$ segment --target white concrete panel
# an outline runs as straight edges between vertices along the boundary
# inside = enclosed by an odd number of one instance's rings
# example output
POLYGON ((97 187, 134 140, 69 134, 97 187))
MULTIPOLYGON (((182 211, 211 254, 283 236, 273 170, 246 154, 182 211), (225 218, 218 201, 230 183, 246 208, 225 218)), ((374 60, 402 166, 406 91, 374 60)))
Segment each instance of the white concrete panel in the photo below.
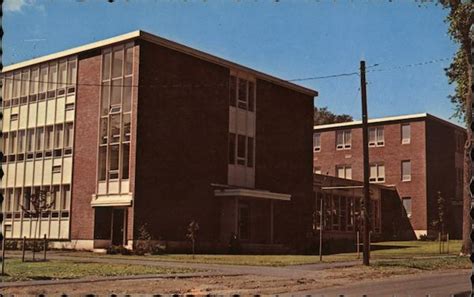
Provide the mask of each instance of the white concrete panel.
POLYGON ((74 121, 74 114, 75 110, 69 110, 67 111, 66 112, 66 120, 67 122, 74 121))
POLYGON ((62 160, 62 158, 60 157, 56 157, 54 158, 53 159, 53 166, 61 166, 62 160))
POLYGON ((16 182, 16 187, 22 187, 23 185, 24 176, 24 172, 25 166, 23 162, 19 162, 21 163, 17 163, 16 172, 16 179, 15 184, 16 182))
POLYGON ((255 186, 255 169, 253 168, 247 168, 246 171, 246 186, 250 188, 254 188, 255 186))
POLYGON ((61 182, 61 173, 59 172, 57 173, 53 173, 52 176, 52 183, 55 184, 60 184, 61 182))
POLYGON ((35 166, 34 175, 34 185, 37 186, 41 185, 42 181, 43 171, 43 163, 40 159, 39 161, 34 161, 34 168, 35 166))
POLYGON ((56 104, 55 100, 47 100, 47 109, 46 114, 47 112, 46 119, 46 123, 47 125, 51 125, 54 124, 55 118, 56 108, 56 104))
POLYGON ((37 125, 40 126, 45 125, 46 113, 46 102, 44 101, 38 103, 37 114, 37 125))
POLYGON ((66 98, 66 103, 74 103, 75 101, 75 94, 71 94, 73 95, 68 95, 66 98))
POLYGON ((246 135, 251 137, 255 137, 256 126, 255 123, 255 113, 251 112, 247 112, 247 131, 246 135))
POLYGON ((57 239, 59 238, 59 231, 60 233, 59 226, 59 221, 56 219, 52 219, 50 224, 49 233, 49 234, 48 238, 52 238, 57 239))
POLYGON ((229 132, 234 133, 236 132, 236 108, 234 107, 230 107, 229 110, 229 132))
POLYGON ((6 184, 7 178, 6 179, 7 170, 7 166, 6 164, 2 164, 2 169, 4 173, 4 178, 2 178, 1 182, 1 186, 2 188, 6 188, 6 184))
POLYGON ((65 157, 64 160, 62 169, 63 173, 63 182, 61 183, 71 183, 72 177, 72 157, 65 157))
POLYGON ((29 186, 33 185, 33 171, 34 165, 33 161, 27 161, 25 167, 25 186, 29 186))
POLYGON ((41 229, 37 230, 39 236, 37 237, 43 239, 45 233, 48 239, 49 233, 49 227, 50 223, 47 218, 43 218, 40 222, 40 228, 41 229))
POLYGON ((107 194, 107 183, 105 182, 99 182, 98 185, 98 194, 107 194))
MULTIPOLYGON (((10 233, 10 237, 15 238, 21 238, 22 236, 21 221, 14 221, 12 225, 12 233, 10 233)), ((8 238, 8 235, 7 236, 8 238)))
POLYGON ((11 113, 14 114, 18 114, 20 110, 18 106, 13 107, 11 109, 11 113))
POLYGON ((38 107, 38 103, 30 103, 29 106, 28 124, 28 128, 31 128, 36 126, 36 122, 38 107))
POLYGON ((52 165, 52 163, 53 163, 51 159, 47 159, 44 161, 43 176, 43 184, 46 185, 51 184, 52 165))
POLYGON ((16 173, 15 170, 15 163, 11 164, 8 164, 7 173, 6 172, 7 180, 7 187, 14 187, 14 181, 16 173))
POLYGON ((60 225, 60 235, 58 236, 62 239, 65 239, 69 237, 69 220, 61 220, 60 225))
POLYGON ((3 128, 3 132, 11 131, 10 130, 10 121, 11 109, 9 108, 7 108, 3 110, 3 119, 4 123, 3 128))
POLYGON ((65 105, 65 99, 63 96, 62 98, 58 98, 56 104, 56 123, 61 123, 64 121, 65 105))
POLYGON ((28 113, 28 107, 27 105, 23 105, 20 107, 19 120, 20 120, 19 125, 19 129, 26 129, 27 125, 28 113))
POLYGON ((130 192, 129 185, 129 181, 127 180, 123 180, 125 181, 121 181, 121 193, 128 193, 130 192))
POLYGON ((237 125, 237 133, 242 135, 246 135, 247 131, 247 127, 246 114, 248 112, 238 109, 237 110, 237 119, 236 117, 237 125))
POLYGON ((109 181, 109 186, 108 193, 110 194, 119 193, 119 181, 109 181))

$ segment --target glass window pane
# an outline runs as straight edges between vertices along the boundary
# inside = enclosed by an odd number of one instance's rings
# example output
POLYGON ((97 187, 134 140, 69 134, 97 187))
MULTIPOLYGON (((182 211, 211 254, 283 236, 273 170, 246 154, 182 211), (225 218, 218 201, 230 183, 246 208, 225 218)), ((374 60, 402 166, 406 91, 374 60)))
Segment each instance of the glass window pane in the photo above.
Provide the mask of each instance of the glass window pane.
POLYGON ((63 145, 63 125, 56 125, 55 138, 55 148, 61 148, 63 145))
POLYGON ((132 47, 125 49, 125 70, 125 75, 128 75, 132 74, 133 60, 133 47, 132 47))
POLYGON ((131 106, 132 86, 132 78, 130 77, 124 79, 123 96, 123 112, 127 112, 131 110, 131 106))
POLYGON ((374 142, 375 144, 376 138, 376 133, 375 128, 369 128, 369 143, 373 144, 374 142))
POLYGON ((110 83, 108 82, 104 82, 102 86, 102 93, 101 98, 102 96, 101 105, 101 115, 107 115, 109 112, 109 107, 110 109, 109 103, 110 85, 110 83))
POLYGON ((112 78, 114 78, 122 76, 123 58, 124 53, 122 48, 122 50, 116 51, 113 52, 113 56, 112 73, 112 78))
POLYGON ((45 138, 45 149, 48 150, 52 149, 53 141, 53 126, 48 126, 46 127, 45 138))
POLYGON ((29 80, 29 72, 23 72, 21 76, 21 92, 20 96, 26 96, 28 94, 29 80))
POLYGON ((57 85, 56 86, 57 78, 57 65, 55 64, 51 65, 50 64, 49 73, 49 77, 48 90, 52 90, 56 89, 57 85))
POLYGON ((76 83, 77 66, 76 61, 69 61, 68 64, 68 76, 67 81, 68 79, 68 85, 71 85, 76 83))
POLYGON ((410 140, 411 132, 410 125, 408 124, 406 125, 402 125, 402 141, 406 142, 405 143, 409 141, 410 140))
POLYGON ((43 150, 44 136, 44 128, 42 127, 38 128, 37 127, 36 135, 37 133, 36 142, 36 150, 43 150))
POLYGON ((124 114, 123 117, 122 122, 123 120, 123 141, 130 141, 130 130, 131 126, 130 121, 130 114, 124 114))
POLYGON ((248 137, 247 140, 247 166, 249 167, 253 167, 254 159, 253 155, 254 149, 254 140, 252 137, 248 137))
POLYGON ((378 177, 383 178, 385 177, 385 169, 384 165, 379 165, 378 168, 378 177))
POLYGON ((110 116, 110 138, 111 136, 110 142, 112 143, 116 143, 120 141, 120 114, 115 114, 110 116))
POLYGON ((45 92, 46 90, 48 76, 47 73, 48 68, 44 66, 40 68, 40 79, 39 77, 40 83, 40 87, 39 89, 40 93, 45 92))
POLYGON ((345 178, 348 179, 352 179, 352 171, 351 167, 346 167, 345 170, 345 178))
POLYGON ((229 102, 230 106, 236 106, 236 81, 237 81, 235 76, 230 76, 229 85, 229 102))
POLYGON ((33 70, 31 74, 30 90, 30 94, 34 94, 38 93, 39 75, 39 69, 37 68, 33 70))
POLYGON ((377 176, 377 169, 376 165, 370 165, 370 178, 376 178, 377 176))
POLYGON ((70 187, 69 185, 64 185, 62 191, 61 208, 63 210, 67 210, 69 209, 70 199, 71 194, 70 187))
POLYGON ((110 145, 109 148, 109 170, 117 170, 120 168, 118 167, 119 161, 119 145, 110 145))
POLYGON ((61 61, 59 65, 59 81, 58 79, 59 84, 58 87, 60 88, 64 88, 66 84, 67 70, 67 65, 66 61, 61 61))
POLYGON ((110 79, 111 55, 112 55, 111 52, 108 52, 103 55, 103 59, 102 78, 103 80, 107 80, 110 79))
POLYGON ((343 146, 343 132, 341 131, 336 131, 336 145, 339 147, 343 146))
POLYGON ((121 104, 121 99, 122 83, 122 79, 116 79, 112 81, 111 95, 110 98, 110 106, 119 105, 121 104))
POLYGON ((255 92, 254 83, 249 81, 248 86, 248 110, 250 111, 254 111, 255 96, 255 92))
POLYGON ((13 77, 11 76, 7 76, 9 77, 6 77, 5 97, 5 100, 8 100, 12 98, 13 81, 13 77))
POLYGON ((17 133, 15 132, 11 132, 10 135, 10 154, 16 154, 17 152, 16 147, 17 149, 17 133))
POLYGON ((13 82, 13 98, 15 98, 19 97, 21 88, 21 73, 17 73, 14 75, 13 82))
POLYGON ((64 147, 68 148, 72 147, 73 131, 73 124, 71 123, 66 123, 65 136, 65 140, 64 147))
POLYGON ((377 129, 377 141, 378 143, 383 142, 384 142, 384 129, 385 128, 381 127, 377 129))
POLYGON ((18 152, 23 153, 25 150, 25 146, 26 134, 25 130, 21 130, 17 132, 19 133, 18 143, 18 152))
POLYGON ((106 170, 107 150, 106 152, 107 148, 106 146, 103 146, 99 147, 99 180, 102 181, 106 180, 106 170))
POLYGON ((101 118, 100 127, 100 144, 107 144, 108 134, 107 136, 108 126, 108 118, 101 118))
POLYGON ((410 197, 403 197, 402 199, 404 208, 405 208, 406 213, 408 217, 410 217, 412 213, 412 202, 410 197))
POLYGON ((238 135, 238 139, 237 154, 238 158, 245 158, 245 149, 246 151, 245 144, 245 136, 242 135, 238 135))
POLYGON ((32 152, 33 151, 35 138, 35 133, 34 129, 29 129, 27 133, 27 150, 28 152, 32 152))
POLYGON ((9 140, 8 133, 4 133, 3 136, 3 145, 2 152, 5 154, 3 155, 8 155, 9 153, 9 140))
POLYGON ((129 177, 129 148, 130 144, 129 143, 126 143, 122 144, 122 179, 128 179, 129 177))
POLYGON ((238 98, 241 101, 247 102, 247 81, 239 78, 238 98))
POLYGON ((344 138, 345 145, 346 147, 351 145, 351 131, 345 131, 344 136, 345 140, 344 138))
POLYGON ((337 177, 342 178, 344 178, 344 168, 342 167, 338 167, 337 170, 337 177))
POLYGON ((229 164, 235 164, 235 143, 236 145, 235 138, 235 134, 233 133, 229 133, 229 164))

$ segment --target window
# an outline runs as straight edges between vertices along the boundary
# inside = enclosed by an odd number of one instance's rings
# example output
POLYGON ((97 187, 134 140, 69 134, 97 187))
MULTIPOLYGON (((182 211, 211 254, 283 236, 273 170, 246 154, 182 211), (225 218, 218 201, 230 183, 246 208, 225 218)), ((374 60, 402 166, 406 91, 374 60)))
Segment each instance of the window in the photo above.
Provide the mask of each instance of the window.
POLYGON ((39 92, 42 93, 46 91, 48 75, 47 70, 48 72, 48 70, 47 66, 42 66, 40 70, 40 74, 39 81, 40 79, 39 86, 39 92))
POLYGON ((237 95, 238 103, 238 107, 242 109, 247 109, 247 80, 239 78, 238 81, 238 97, 237 95))
POLYGON ((23 153, 24 153, 25 149, 26 133, 26 131, 25 130, 21 130, 19 131, 18 132, 18 152, 23 153))
POLYGON ((55 126, 55 148, 62 148, 63 144, 63 125, 61 124, 55 126))
POLYGON ((336 131, 336 147, 338 150, 345 149, 350 149, 351 147, 351 130, 347 130, 343 131, 336 131))
POLYGON ((48 90, 53 90, 57 88, 57 65, 55 64, 51 65, 50 66, 49 71, 48 90))
POLYGON ((128 143, 123 143, 122 146, 122 179, 128 179, 129 177, 129 152, 130 144, 128 143))
POLYGON ((315 152, 319 152, 321 149, 321 143, 320 139, 321 137, 320 133, 315 133, 313 136, 313 151, 315 152))
POLYGON ((54 165, 52 168, 52 173, 60 173, 61 171, 61 165, 54 165))
POLYGON ((385 180, 385 168, 383 164, 371 164, 370 167, 370 174, 369 181, 372 182, 384 182, 385 180))
POLYGON ((409 144, 411 141, 411 128, 410 124, 402 124, 401 127, 401 133, 402 137, 401 142, 403 144, 409 144))
POLYGON ((65 126, 64 144, 65 149, 66 148, 70 148, 72 147, 73 131, 73 124, 71 123, 66 123, 65 126))
POLYGON ((321 167, 315 167, 314 169, 314 173, 317 174, 321 174, 321 167))
POLYGON ((106 179, 106 171, 107 153, 107 146, 101 146, 99 149, 99 181, 105 181, 106 179))
POLYGON ((375 128, 369 128, 369 146, 371 147, 380 146, 384 146, 384 128, 382 127, 379 127, 375 128))
POLYGON ((254 157, 254 141, 252 137, 247 137, 247 167, 253 167, 254 157))
POLYGON ((68 61, 68 68, 67 79, 68 85, 71 85, 76 83, 77 65, 76 61, 75 60, 73 61, 68 61))
POLYGON ((36 150, 39 151, 43 150, 44 144, 44 128, 42 127, 38 128, 37 129, 36 146, 36 150))
POLYGON ((27 132, 27 150, 28 152, 32 152, 34 149, 35 131, 34 129, 28 129, 27 132))
POLYGON ((401 162, 401 167, 402 175, 401 177, 402 181, 410 181, 411 179, 411 162, 410 160, 406 160, 401 162))
POLYGON ((35 69, 33 69, 31 73, 31 80, 29 88, 30 89, 30 93, 31 95, 36 94, 38 93, 39 75, 39 69, 37 68, 35 69))
POLYGON ((15 132, 10 132, 10 146, 9 153, 12 154, 16 154, 17 152, 17 133, 15 132))
POLYGON ((70 185, 64 185, 62 189, 61 204, 61 210, 68 210, 69 208, 71 193, 70 189, 70 185))
POLYGON ((352 179, 352 171, 351 166, 346 165, 336 166, 337 177, 347 179, 352 179))
POLYGON ((19 120, 18 119, 18 115, 16 112, 15 114, 11 114, 10 119, 11 122, 19 120))
POLYGON ((235 141, 236 135, 233 133, 229 133, 229 164, 235 164, 235 149, 236 145, 235 141))
POLYGON ((235 76, 230 76, 229 85, 229 102, 230 106, 236 106, 236 82, 237 80, 235 76))
POLYGON ((253 112, 255 107, 255 93, 256 89, 255 86, 255 82, 242 78, 237 77, 232 74, 229 79, 229 106, 236 106, 241 109, 251 111, 253 112))
POLYGON ((68 103, 66 104, 65 105, 65 109, 66 111, 73 110, 74 110, 75 106, 75 104, 73 103, 68 103))
POLYGON ((412 215, 412 202, 411 197, 403 197, 402 200, 404 208, 408 218, 410 218, 412 215))
POLYGON ((246 152, 245 136, 243 135, 237 135, 237 164, 241 165, 245 165, 245 150, 246 152))
POLYGON ((51 150, 53 147, 53 126, 48 126, 46 127, 45 138, 45 150, 51 150))

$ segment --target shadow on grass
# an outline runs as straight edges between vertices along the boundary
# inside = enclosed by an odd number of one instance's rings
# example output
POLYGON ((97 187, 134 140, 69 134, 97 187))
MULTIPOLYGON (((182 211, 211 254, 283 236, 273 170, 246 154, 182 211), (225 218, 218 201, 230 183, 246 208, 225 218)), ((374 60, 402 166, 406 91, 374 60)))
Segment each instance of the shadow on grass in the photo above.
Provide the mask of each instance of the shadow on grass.
POLYGON ((413 245, 408 246, 391 245, 371 245, 371 251, 382 250, 399 249, 413 248, 417 246, 413 245))

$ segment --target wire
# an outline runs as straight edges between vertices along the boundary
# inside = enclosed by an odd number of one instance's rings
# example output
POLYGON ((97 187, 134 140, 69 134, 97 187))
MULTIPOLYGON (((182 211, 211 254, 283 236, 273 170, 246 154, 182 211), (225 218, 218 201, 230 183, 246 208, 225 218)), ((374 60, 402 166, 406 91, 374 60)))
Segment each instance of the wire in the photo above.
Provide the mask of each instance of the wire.
POLYGON ((302 78, 298 78, 289 80, 287 80, 291 82, 300 81, 313 80, 331 78, 342 77, 355 75, 359 75, 359 73, 357 72, 353 72, 351 73, 344 73, 331 75, 315 77, 302 78))

